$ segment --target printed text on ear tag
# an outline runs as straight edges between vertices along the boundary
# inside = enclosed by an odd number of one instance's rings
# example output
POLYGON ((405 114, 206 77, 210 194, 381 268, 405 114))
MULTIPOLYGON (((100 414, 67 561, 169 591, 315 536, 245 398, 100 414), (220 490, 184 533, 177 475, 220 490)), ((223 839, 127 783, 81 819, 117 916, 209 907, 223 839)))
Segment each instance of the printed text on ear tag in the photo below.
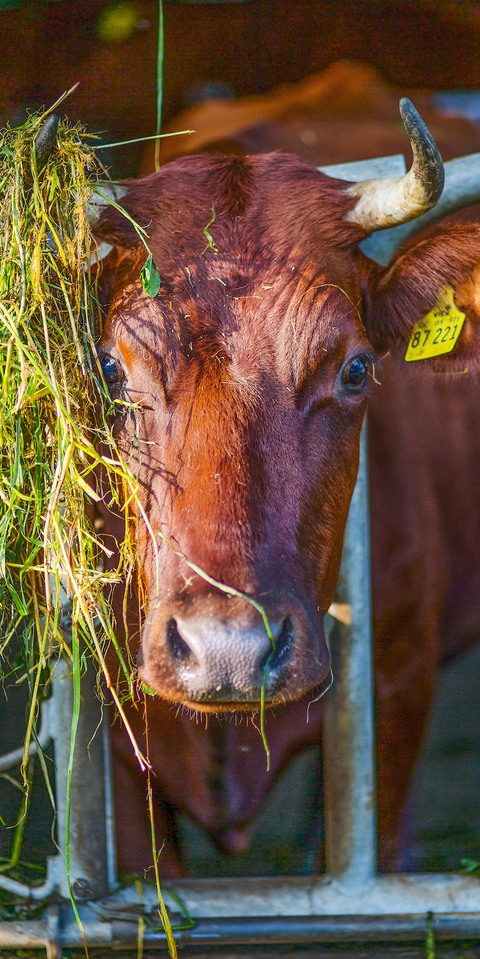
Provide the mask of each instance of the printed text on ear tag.
POLYGON ((451 286, 446 286, 439 291, 437 303, 429 313, 415 324, 412 330, 405 357, 406 362, 426 359, 448 353, 454 348, 462 329, 465 318, 465 314, 456 307, 453 297, 453 290, 451 286))

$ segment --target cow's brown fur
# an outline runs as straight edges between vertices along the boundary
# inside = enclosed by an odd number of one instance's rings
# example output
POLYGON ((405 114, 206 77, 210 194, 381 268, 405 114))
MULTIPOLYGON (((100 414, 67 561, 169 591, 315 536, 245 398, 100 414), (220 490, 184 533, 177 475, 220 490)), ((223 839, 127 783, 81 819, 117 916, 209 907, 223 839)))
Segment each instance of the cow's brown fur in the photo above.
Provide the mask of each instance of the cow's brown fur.
MULTIPOLYGON (((440 287, 450 283, 467 314, 465 331, 452 355, 425 363, 434 371, 477 367, 476 266, 480 259, 480 231, 475 224, 453 224, 413 241, 383 270, 357 251, 363 233, 343 219, 348 208, 342 182, 330 180, 294 157, 273 155, 244 160, 203 156, 178 161, 129 189, 124 206, 148 230, 150 246, 163 282, 158 297, 150 302, 141 289, 138 272, 143 258, 136 235, 114 210, 103 219, 102 233, 127 251, 115 276, 101 349, 118 359, 128 377, 127 390, 136 412, 117 416, 117 441, 141 477, 144 507, 158 541, 159 567, 145 526, 139 521, 137 545, 147 606, 141 653, 141 676, 165 698, 205 710, 253 708, 254 695, 217 702, 211 690, 204 700, 190 696, 165 641, 166 624, 181 616, 207 615, 243 629, 256 619, 243 600, 227 598, 185 566, 179 551, 213 577, 263 601, 269 616, 288 615, 295 623, 296 640, 280 682, 268 697, 273 704, 300 698, 322 681, 328 669, 319 621, 333 598, 345 520, 357 466, 359 432, 365 406, 364 393, 345 391, 338 376, 350 357, 384 351, 407 340, 411 326, 435 304, 440 287)), ((431 699, 444 611, 455 609, 455 592, 450 589, 454 534, 446 541, 441 519, 442 495, 429 473, 445 438, 444 425, 421 427, 420 394, 428 407, 444 410, 450 390, 387 361, 392 385, 372 403, 372 511, 376 644, 380 846, 384 862, 392 859, 405 789, 431 699)), ((273 780, 258 773, 256 786, 241 787, 233 771, 240 765, 250 777, 262 746, 247 725, 229 733, 214 720, 208 736, 185 716, 173 718, 164 702, 148 702, 151 754, 167 812, 175 807, 189 811, 223 846, 234 848, 273 780), (249 742, 248 760, 237 762, 231 742, 220 790, 211 788, 215 737, 249 742), (177 755, 173 767, 163 752, 166 737, 177 755), (185 792, 184 781, 197 781, 198 794, 185 792), (176 732, 162 735, 170 723, 176 732)), ((318 736, 319 720, 310 729, 304 725, 305 703, 280 707, 273 738, 276 772, 291 754, 318 736)), ((140 817, 143 788, 117 731, 117 781, 140 817)), ((119 851, 122 868, 139 869, 149 857, 146 835, 135 821, 119 851)), ((173 874, 180 868, 172 847, 164 872, 173 874)), ((143 715, 132 710, 132 722, 142 739, 143 715)), ((463 401, 476 404, 476 391, 468 386, 463 401)), ((476 582, 475 567, 469 567, 470 584, 476 582)))

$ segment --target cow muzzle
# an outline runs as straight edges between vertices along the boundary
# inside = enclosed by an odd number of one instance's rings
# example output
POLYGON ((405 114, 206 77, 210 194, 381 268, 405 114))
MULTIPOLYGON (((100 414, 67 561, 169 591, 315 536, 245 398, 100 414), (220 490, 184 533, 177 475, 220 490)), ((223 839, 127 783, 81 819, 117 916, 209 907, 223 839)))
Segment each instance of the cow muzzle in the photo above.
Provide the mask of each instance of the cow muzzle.
POLYGON ((283 621, 271 624, 273 644, 262 626, 245 630, 240 633, 226 624, 201 621, 193 622, 171 619, 167 628, 167 641, 174 656, 179 663, 179 671, 190 700, 198 702, 217 702, 256 701, 260 698, 262 685, 269 699, 282 681, 282 663, 287 660, 294 640, 294 627, 288 616, 283 621))
POLYGON ((230 711, 253 708, 263 699, 267 705, 297 697, 323 680, 329 668, 328 654, 322 632, 314 631, 312 649, 312 629, 307 627, 307 617, 289 612, 268 619, 273 641, 269 637, 262 619, 241 625, 228 619, 206 615, 187 615, 177 612, 165 619, 152 614, 147 621, 142 643, 139 672, 139 678, 163 697, 206 712, 230 711))

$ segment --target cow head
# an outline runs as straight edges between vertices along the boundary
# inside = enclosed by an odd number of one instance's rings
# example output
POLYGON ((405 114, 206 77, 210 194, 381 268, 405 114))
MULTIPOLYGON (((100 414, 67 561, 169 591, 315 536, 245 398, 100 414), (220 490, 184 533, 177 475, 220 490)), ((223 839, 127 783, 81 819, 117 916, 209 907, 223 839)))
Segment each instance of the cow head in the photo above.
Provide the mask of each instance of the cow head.
MULTIPOLYGON (((398 180, 353 185, 327 177, 294 157, 278 154, 243 158, 202 155, 177 160, 150 177, 130 185, 121 204, 145 231, 162 284, 154 299, 143 291, 140 272, 147 253, 130 221, 113 208, 105 212, 97 233, 115 247, 105 261, 102 281, 108 312, 98 351, 114 409, 114 430, 120 452, 139 481, 136 542, 145 616, 139 661, 141 678, 163 697, 205 711, 252 709, 259 703, 262 686, 269 705, 294 699, 322 683, 330 666, 321 622, 332 600, 339 567, 344 528, 358 464, 359 437, 376 353, 408 338, 412 325, 435 304, 439 289, 447 282, 466 291, 480 248, 476 235, 433 233, 428 241, 413 242, 386 270, 374 265, 357 248, 369 231, 417 216, 435 202, 441 189, 441 163, 428 137, 419 160, 418 127, 411 138, 416 158, 411 172, 398 180), (266 615, 275 644, 268 636, 260 606, 266 615)), ((449 362, 461 368, 477 334, 471 319, 449 362)))

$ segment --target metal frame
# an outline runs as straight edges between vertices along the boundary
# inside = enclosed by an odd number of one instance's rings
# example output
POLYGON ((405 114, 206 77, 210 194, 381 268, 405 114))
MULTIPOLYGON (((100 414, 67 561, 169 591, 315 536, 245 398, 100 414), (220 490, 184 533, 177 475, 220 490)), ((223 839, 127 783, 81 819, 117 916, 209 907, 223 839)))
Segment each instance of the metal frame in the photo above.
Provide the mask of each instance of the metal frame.
MULTIPOLYGON (((177 942, 209 946, 360 941, 413 940, 424 939, 428 921, 439 939, 480 938, 480 883, 475 877, 453 874, 376 875, 375 780, 367 452, 365 427, 362 431, 359 472, 349 512, 336 600, 351 607, 352 626, 331 620, 329 632, 335 682, 326 702, 324 737, 327 875, 321 877, 263 878, 171 881, 163 892, 172 914, 178 914, 178 906, 169 895, 169 888, 184 901, 196 927, 176 933, 177 942)), ((71 836, 71 869, 86 939, 90 946, 137 948, 139 915, 147 915, 144 943, 166 946, 166 936, 147 919, 158 903, 154 887, 144 885, 140 904, 136 888, 116 889, 113 806, 109 761, 108 723, 103 723, 103 735, 91 738, 100 718, 100 704, 94 693, 94 674, 83 676, 81 721, 78 734, 72 793, 71 836), (91 763, 87 758, 86 743, 90 743, 91 763)), ((61 946, 81 947, 84 940, 70 908, 62 847, 65 817, 65 789, 72 709, 72 688, 69 679, 57 671, 52 701, 43 705, 40 741, 43 746, 50 736, 55 744, 60 854, 48 860, 47 880, 42 887, 30 888, 0 875, 0 887, 37 901, 59 891, 65 905, 50 907, 42 921, 0 922, 0 948, 46 947, 50 959, 60 954, 61 946)), ((475 178, 472 169, 480 170, 480 154, 446 164, 446 191, 435 209, 413 223, 374 235, 364 242, 365 252, 384 263, 407 236, 459 206, 457 182, 475 178)), ((403 156, 325 168, 327 173, 352 180, 379 175, 398 175, 405 169, 403 156)), ((19 750, 0 758, 0 771, 19 761, 19 750)))

